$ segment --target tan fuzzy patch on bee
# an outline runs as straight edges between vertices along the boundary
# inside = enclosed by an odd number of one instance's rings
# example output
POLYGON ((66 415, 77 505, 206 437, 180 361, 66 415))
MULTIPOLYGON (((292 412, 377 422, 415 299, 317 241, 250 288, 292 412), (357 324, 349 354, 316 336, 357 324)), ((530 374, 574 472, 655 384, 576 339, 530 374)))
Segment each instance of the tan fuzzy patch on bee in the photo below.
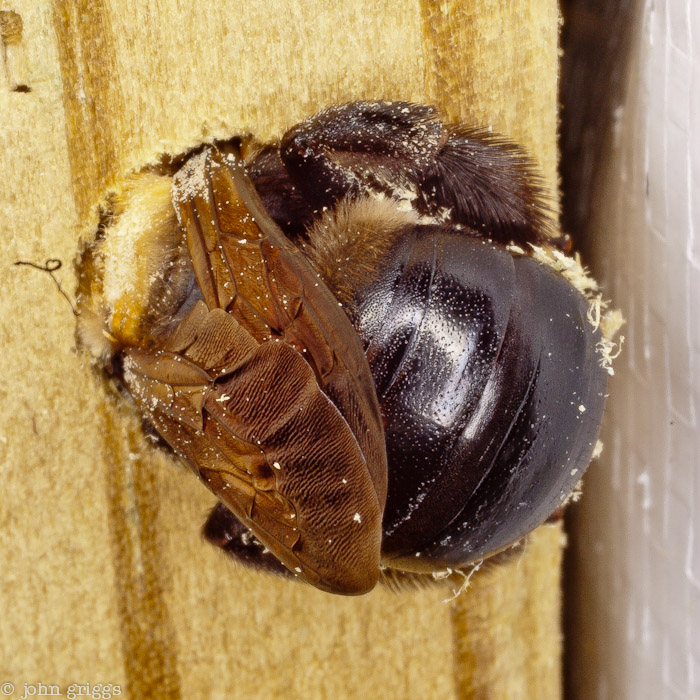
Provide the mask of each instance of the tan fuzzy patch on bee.
POLYGON ((412 209, 398 208, 397 202, 390 198, 379 195, 344 200, 334 209, 326 213, 308 229, 309 242, 305 245, 305 253, 314 267, 339 301, 346 306, 352 304, 353 290, 361 290, 381 269, 382 261, 398 237, 405 231, 418 223, 418 214, 412 209))
POLYGON ((78 265, 81 282, 78 299, 80 317, 78 333, 81 341, 95 357, 107 357, 123 344, 142 344, 144 328, 151 326, 160 306, 177 291, 169 283, 173 266, 183 259, 184 236, 177 222, 170 198, 171 177, 145 172, 127 178, 119 190, 108 197, 103 214, 103 232, 84 250, 78 265))

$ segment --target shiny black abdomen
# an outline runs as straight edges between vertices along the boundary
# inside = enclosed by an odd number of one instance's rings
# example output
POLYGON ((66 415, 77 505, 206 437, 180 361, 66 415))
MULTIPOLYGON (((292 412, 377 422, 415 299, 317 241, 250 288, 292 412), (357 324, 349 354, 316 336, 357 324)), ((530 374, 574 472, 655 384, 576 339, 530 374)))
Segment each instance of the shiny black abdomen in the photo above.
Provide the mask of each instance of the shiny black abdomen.
POLYGON ((363 338, 385 420, 389 470, 388 500, 384 516, 383 562, 393 567, 422 571, 470 563, 505 547, 544 521, 566 498, 590 462, 603 409, 607 373, 600 367, 595 347, 601 336, 586 319, 588 302, 564 277, 530 257, 510 254, 505 248, 439 226, 418 226, 399 240, 378 278, 360 298, 357 326, 363 338))

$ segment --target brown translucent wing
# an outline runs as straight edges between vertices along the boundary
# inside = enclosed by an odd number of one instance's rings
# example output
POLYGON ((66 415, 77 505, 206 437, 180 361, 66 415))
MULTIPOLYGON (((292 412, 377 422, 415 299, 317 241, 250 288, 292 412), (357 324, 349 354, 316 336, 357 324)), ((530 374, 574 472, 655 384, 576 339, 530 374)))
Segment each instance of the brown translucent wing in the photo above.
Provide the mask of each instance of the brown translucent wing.
POLYGON ((371 379, 359 341, 343 312, 296 251, 289 246, 273 224, 272 241, 260 224, 262 217, 242 203, 236 178, 247 180, 235 163, 232 170, 220 155, 209 150, 186 165, 174 185, 174 205, 187 234, 191 257, 204 300, 196 305, 159 351, 130 348, 124 351, 124 379, 130 391, 162 436, 187 460, 220 499, 286 567, 319 588, 342 593, 360 593, 370 589, 378 577, 382 515, 386 491, 386 471, 382 429, 371 379))
POLYGON ((297 248, 288 241, 266 212, 236 153, 224 154, 211 147, 189 160, 174 178, 173 202, 177 215, 187 234, 188 245, 196 276, 207 307, 225 309, 260 342, 281 337, 302 353, 315 371, 321 387, 342 414, 359 443, 382 510, 386 499, 387 472, 382 421, 372 378, 359 337, 337 301, 297 248))
POLYGON ((153 351, 131 348, 124 351, 124 379, 131 393, 157 430, 233 513, 291 571, 321 589, 343 593, 362 593, 372 588, 378 577, 382 514, 360 450, 343 417, 319 387, 311 367, 294 348, 280 340, 259 344, 229 315, 218 308, 207 312, 191 345, 179 353, 167 350, 153 351), (219 332, 239 337, 235 368, 213 381, 208 374, 188 357, 210 351, 207 341, 197 342, 208 333, 206 326, 219 326, 219 332))

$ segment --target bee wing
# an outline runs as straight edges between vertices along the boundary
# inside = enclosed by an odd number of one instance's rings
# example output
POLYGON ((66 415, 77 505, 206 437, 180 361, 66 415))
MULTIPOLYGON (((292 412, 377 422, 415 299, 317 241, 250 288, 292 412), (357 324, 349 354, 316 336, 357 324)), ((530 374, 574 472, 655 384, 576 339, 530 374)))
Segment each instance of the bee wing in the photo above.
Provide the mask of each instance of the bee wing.
POLYGON ((260 344, 229 314, 220 309, 208 310, 201 301, 182 322, 164 349, 154 351, 131 347, 123 351, 124 382, 144 413, 175 451, 186 460, 221 501, 288 569, 319 588, 342 593, 362 593, 372 588, 378 575, 382 512, 359 445, 341 414, 319 386, 313 370, 298 351, 280 339, 260 344))
POLYGON ((288 569, 321 589, 345 593, 364 593, 376 583, 379 567, 382 516, 386 491, 386 464, 379 410, 361 345, 344 313, 298 253, 271 222, 270 236, 260 213, 251 211, 238 192, 249 184, 238 160, 231 166, 216 151, 204 151, 185 167, 173 185, 175 209, 186 232, 193 267, 203 296, 159 350, 129 348, 123 351, 124 381, 146 415, 178 454, 184 457, 219 499, 288 569))
POLYGON ((219 502, 211 511, 201 531, 205 539, 212 544, 221 548, 229 556, 248 567, 287 578, 294 578, 294 574, 289 571, 270 551, 251 534, 250 530, 243 525, 223 503, 219 502))
POLYGON ((207 307, 226 310, 260 342, 280 337, 301 352, 313 368, 321 387, 346 420, 360 445, 382 510, 386 499, 387 468, 382 421, 372 378, 359 337, 337 301, 301 253, 285 236, 269 216, 247 175, 238 152, 224 154, 210 147, 191 159, 173 178, 173 205, 186 234, 195 273, 207 307))

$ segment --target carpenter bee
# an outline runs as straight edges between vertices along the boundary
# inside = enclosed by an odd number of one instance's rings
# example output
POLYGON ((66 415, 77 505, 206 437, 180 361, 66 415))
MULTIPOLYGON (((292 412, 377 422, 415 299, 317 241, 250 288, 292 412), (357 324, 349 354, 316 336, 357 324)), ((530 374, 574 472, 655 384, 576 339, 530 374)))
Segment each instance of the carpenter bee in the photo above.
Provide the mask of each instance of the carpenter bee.
POLYGON ((581 268, 557 249, 543 189, 531 162, 517 146, 487 131, 443 124, 432 107, 400 102, 357 102, 331 107, 291 128, 276 145, 259 145, 248 137, 204 146, 168 164, 133 175, 110 197, 98 235, 83 251, 79 265, 79 338, 95 355, 112 367, 150 425, 220 499, 204 527, 205 537, 245 564, 295 577, 332 593, 359 594, 372 589, 384 569, 425 576, 466 566, 503 550, 543 522, 566 501, 592 457, 603 409, 610 343, 599 327, 599 301, 581 268))

